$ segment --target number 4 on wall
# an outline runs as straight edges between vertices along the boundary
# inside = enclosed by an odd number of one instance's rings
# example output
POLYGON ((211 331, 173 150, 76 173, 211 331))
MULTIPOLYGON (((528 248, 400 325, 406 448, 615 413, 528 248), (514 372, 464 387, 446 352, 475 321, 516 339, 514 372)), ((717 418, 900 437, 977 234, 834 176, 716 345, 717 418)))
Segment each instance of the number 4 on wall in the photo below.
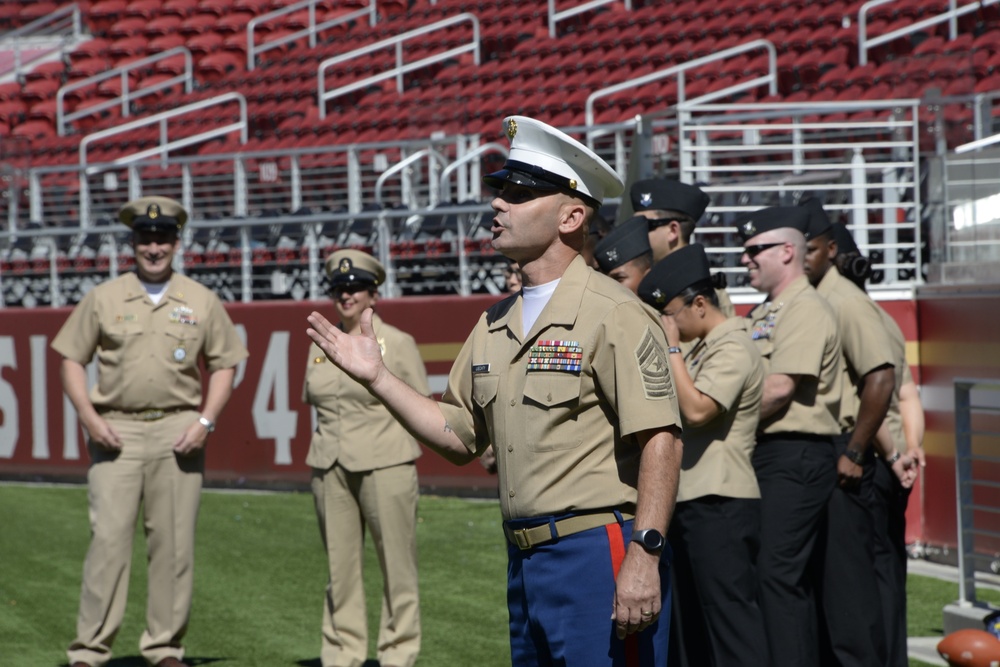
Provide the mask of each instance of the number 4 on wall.
POLYGON ((289 398, 288 360, 290 332, 277 331, 272 333, 257 386, 252 408, 252 415, 258 439, 275 439, 275 465, 292 465, 291 442, 296 432, 298 412, 290 409, 289 398))

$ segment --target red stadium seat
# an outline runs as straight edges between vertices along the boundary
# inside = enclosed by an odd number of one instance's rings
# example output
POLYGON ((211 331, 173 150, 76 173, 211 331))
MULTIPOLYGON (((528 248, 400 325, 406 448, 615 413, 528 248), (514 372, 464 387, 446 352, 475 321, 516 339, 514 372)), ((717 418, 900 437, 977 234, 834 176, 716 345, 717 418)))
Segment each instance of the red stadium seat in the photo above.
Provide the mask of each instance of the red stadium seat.
POLYGON ((107 54, 111 41, 101 38, 94 38, 82 43, 73 50, 69 55, 69 61, 74 68, 78 62, 93 58, 104 58, 107 54))
POLYGON ((108 31, 108 37, 114 41, 125 38, 129 38, 141 35, 143 30, 146 26, 147 20, 141 17, 133 16, 134 17, 122 18, 112 24, 108 31))
POLYGON ((183 19, 192 15, 197 5, 197 0, 168 0, 161 6, 161 14, 165 15, 169 14, 179 16, 183 19))
POLYGON ((170 36, 182 37, 177 32, 183 22, 182 18, 178 16, 168 14, 159 16, 149 21, 144 29, 144 33, 149 37, 170 36))
POLYGON ((29 3, 22 6, 18 13, 18 18, 25 23, 29 23, 53 13, 58 9, 58 5, 54 2, 44 0, 29 3))

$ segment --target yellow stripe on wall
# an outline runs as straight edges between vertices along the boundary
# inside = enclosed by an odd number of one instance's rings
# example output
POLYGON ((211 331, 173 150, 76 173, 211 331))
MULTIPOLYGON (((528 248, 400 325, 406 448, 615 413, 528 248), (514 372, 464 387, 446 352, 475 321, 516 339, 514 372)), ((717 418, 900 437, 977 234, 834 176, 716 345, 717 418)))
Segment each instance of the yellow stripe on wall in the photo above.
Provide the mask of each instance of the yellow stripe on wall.
MULTIPOLYGON (((1000 369, 1000 344, 994 343, 923 342, 919 344, 919 361, 922 366, 963 366, 996 368, 1000 369)), ((907 359, 910 360, 909 342, 907 348, 907 359)))
POLYGON ((419 344, 418 348, 422 358, 425 363, 434 362, 442 362, 446 361, 450 362, 455 360, 462 347, 463 343, 430 343, 426 344, 419 344))

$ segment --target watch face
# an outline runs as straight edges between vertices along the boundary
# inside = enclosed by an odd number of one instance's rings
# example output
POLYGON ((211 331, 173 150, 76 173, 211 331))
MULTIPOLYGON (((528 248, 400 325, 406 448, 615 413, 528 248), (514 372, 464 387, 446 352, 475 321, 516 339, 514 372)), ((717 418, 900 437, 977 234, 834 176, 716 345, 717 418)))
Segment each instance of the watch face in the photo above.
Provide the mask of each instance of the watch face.
POLYGON ((661 549, 664 543, 664 539, 660 533, 653 529, 646 529, 648 530, 641 531, 641 533, 638 537, 642 545, 647 549, 652 550, 661 549))

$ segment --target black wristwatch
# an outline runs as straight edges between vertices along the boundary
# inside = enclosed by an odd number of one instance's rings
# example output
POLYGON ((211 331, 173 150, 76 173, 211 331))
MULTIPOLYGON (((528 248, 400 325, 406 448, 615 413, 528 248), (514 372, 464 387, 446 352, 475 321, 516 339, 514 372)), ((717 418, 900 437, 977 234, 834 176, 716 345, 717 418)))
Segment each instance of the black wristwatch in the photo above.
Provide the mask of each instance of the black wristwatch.
POLYGON ((861 452, 847 448, 844 453, 845 456, 856 465, 860 466, 864 466, 864 454, 861 452))
POLYGON ((665 540, 663 535, 658 531, 654 529, 643 529, 632 533, 631 541, 639 543, 646 551, 653 552, 660 551, 665 545, 665 540))

